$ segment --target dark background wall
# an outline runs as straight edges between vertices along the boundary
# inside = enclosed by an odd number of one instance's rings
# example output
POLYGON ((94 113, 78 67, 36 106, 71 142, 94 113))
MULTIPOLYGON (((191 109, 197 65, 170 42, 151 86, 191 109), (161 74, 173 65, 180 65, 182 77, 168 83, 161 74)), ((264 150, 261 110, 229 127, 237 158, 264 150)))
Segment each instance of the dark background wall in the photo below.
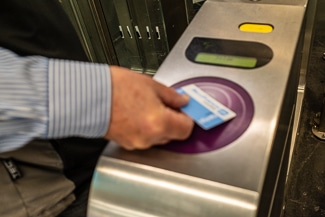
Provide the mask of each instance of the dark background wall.
POLYGON ((318 0, 318 4, 316 18, 315 32, 306 79, 305 97, 303 102, 301 115, 300 126, 298 126, 295 148, 293 152, 293 157, 288 179, 284 217, 318 217, 325 216, 325 142, 318 139, 314 136, 311 130, 314 122, 315 115, 322 110, 325 86, 325 61, 322 57, 325 50, 325 0, 318 0))

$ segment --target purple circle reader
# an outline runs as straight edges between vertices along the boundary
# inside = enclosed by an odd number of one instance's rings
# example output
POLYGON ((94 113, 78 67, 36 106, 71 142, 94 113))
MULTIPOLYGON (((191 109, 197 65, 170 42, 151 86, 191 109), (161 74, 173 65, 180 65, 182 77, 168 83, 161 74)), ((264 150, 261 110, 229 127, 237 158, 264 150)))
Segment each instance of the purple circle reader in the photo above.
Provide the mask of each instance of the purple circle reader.
POLYGON ((254 111, 254 105, 252 99, 245 89, 244 89, 239 85, 229 80, 216 77, 198 77, 182 81, 172 86, 175 88, 179 88, 186 85, 194 84, 200 88, 212 97, 236 113, 236 117, 233 119, 220 125, 208 130, 204 130, 197 125, 196 124, 190 137, 183 141, 173 141, 162 147, 164 149, 175 152, 191 154, 195 154, 213 151, 228 145, 241 136, 249 126, 253 117, 254 111))

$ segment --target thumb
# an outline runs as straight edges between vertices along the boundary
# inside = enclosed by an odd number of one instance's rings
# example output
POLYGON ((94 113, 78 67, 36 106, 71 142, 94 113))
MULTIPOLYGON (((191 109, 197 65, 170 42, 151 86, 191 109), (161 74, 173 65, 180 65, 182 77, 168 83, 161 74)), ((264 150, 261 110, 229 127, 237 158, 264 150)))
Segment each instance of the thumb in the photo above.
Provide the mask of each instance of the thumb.
POLYGON ((177 93, 175 89, 169 87, 163 86, 165 85, 160 85, 160 86, 158 89, 158 94, 163 103, 167 106, 172 108, 177 109, 181 107, 186 105, 189 101, 190 100, 189 96, 185 94, 181 94, 177 93))

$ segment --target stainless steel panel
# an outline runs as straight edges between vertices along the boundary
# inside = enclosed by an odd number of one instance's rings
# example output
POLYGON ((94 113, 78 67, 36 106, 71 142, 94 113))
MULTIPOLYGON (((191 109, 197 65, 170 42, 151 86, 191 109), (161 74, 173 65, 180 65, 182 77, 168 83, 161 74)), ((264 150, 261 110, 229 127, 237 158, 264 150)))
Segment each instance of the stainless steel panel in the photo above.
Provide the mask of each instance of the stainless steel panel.
POLYGON ((154 78, 167 85, 171 85, 186 79, 201 76, 216 76, 236 82, 246 89, 255 101, 255 113, 252 123, 244 134, 231 145, 217 151, 203 154, 191 155, 173 153, 159 149, 155 149, 137 154, 127 152, 112 150, 112 156, 155 166, 162 168, 232 185, 256 191, 260 191, 263 183, 262 178, 268 162, 268 156, 272 147, 275 133, 288 80, 304 14, 304 7, 270 5, 256 5, 222 2, 218 3, 206 2, 173 50, 169 55, 154 78), (228 38, 239 40, 253 41, 264 43, 272 48, 274 53, 273 61, 261 68, 249 70, 203 65, 190 62, 184 55, 186 49, 194 35, 215 38, 228 38), (246 33, 238 30, 238 25, 247 21, 251 22, 270 23, 276 27, 271 34, 246 33), (214 168, 216 164, 222 166, 223 170, 201 170, 203 165, 207 168, 214 168), (228 19, 216 19, 211 16, 216 13, 220 17, 228 17, 228 19), (160 162, 165 159, 163 164, 160 162))
POLYGON ((133 217, 172 216, 200 217, 209 216, 254 216, 253 213, 257 210, 256 205, 258 198, 258 194, 252 191, 188 176, 139 164, 131 163, 115 159, 107 158, 102 158, 98 164, 94 178, 90 199, 90 216, 94 217, 105 216, 133 217))
POLYGON ((66 11, 71 19, 83 43, 85 49, 90 59, 96 62, 106 62, 110 64, 114 64, 129 68, 135 71, 142 72, 148 74, 154 74, 186 27, 194 14, 193 3, 189 0, 166 0, 168 1, 146 0, 137 1, 129 0, 61 0, 63 7, 66 11))
POLYGON ((131 15, 129 11, 128 4, 128 0, 117 0, 105 1, 99 0, 101 7, 99 10, 102 10, 104 15, 102 23, 107 26, 110 32, 117 57, 120 65, 137 71, 142 71, 142 61, 141 54, 138 47, 136 33, 133 27, 134 27, 131 15))
POLYGON ((141 57, 141 67, 140 71, 142 71, 148 74, 154 74, 163 60, 167 55, 169 51, 169 47, 165 28, 163 12, 160 1, 143 0, 139 5, 139 1, 128 0, 128 7, 130 15, 132 22, 132 27, 135 31, 134 39, 137 44, 140 57, 141 57))
POLYGON ((106 28, 102 24, 100 19, 101 15, 101 11, 98 11, 96 7, 96 0, 60 0, 61 3, 65 11, 66 11, 76 30, 82 43, 86 53, 91 61, 96 62, 114 64, 118 64, 113 46, 111 42, 109 34, 106 28), (104 38, 104 32, 107 35, 104 38))
POLYGON ((145 0, 139 1, 127 0, 121 1, 115 0, 113 5, 110 1, 102 1, 102 9, 105 15, 105 20, 110 30, 116 29, 118 27, 122 36, 113 39, 120 65, 138 71, 148 74, 154 74, 169 52, 171 48, 184 30, 188 24, 188 14, 191 13, 189 0, 173 0, 159 1, 145 0), (112 19, 112 8, 115 8, 117 19, 112 19))
MULTIPOLYGON (((176 214, 184 212, 188 209, 186 201, 194 201, 199 193, 209 191, 216 197, 223 197, 226 191, 231 200, 236 200, 244 197, 247 204, 255 204, 241 213, 227 213, 223 211, 225 207, 231 210, 235 203, 227 207, 220 201, 213 203, 207 207, 207 214, 202 208, 196 216, 209 216, 213 213, 220 216, 271 216, 273 203, 277 202, 277 186, 284 184, 278 180, 286 173, 286 169, 282 169, 286 164, 291 136, 294 106, 297 90, 299 74, 299 67, 293 63, 299 63, 300 57, 299 43, 306 7, 306 1, 297 1, 293 4, 272 4, 268 1, 251 2, 241 1, 206 1, 153 78, 169 86, 178 82, 195 77, 212 76, 229 80, 238 84, 246 90, 254 101, 254 115, 251 123, 246 131, 237 139, 227 146, 211 152, 196 154, 185 154, 168 151, 160 148, 154 148, 144 151, 129 152, 121 149, 113 143, 106 149, 102 157, 94 179, 94 183, 101 183, 97 186, 93 185, 93 189, 104 188, 103 179, 114 189, 114 194, 107 192, 100 196, 100 190, 93 190, 90 203, 90 214, 95 213, 98 205, 95 209, 93 199, 101 198, 102 206, 115 207, 116 213, 111 216, 123 216, 123 213, 134 212, 140 216, 183 216, 176 214), (244 69, 198 64, 189 61, 185 56, 185 51, 193 37, 202 37, 260 42, 268 46, 273 50, 273 59, 263 67, 252 69, 244 69), (269 33, 244 32, 239 30, 239 24, 246 23, 257 23, 270 24, 275 28, 269 33), (183 181, 185 186, 194 186, 185 190, 189 192, 194 189, 197 194, 186 194, 182 203, 177 203, 176 209, 171 195, 178 195, 183 185, 179 185, 178 175, 183 181), (161 190, 160 185, 151 184, 160 181, 176 188, 161 190), (161 200, 148 196, 152 194, 160 196, 161 200), (217 185, 216 191, 212 189, 210 184, 217 185), (166 198, 169 198, 170 204, 166 204, 166 198), (139 210, 138 206, 143 207, 143 203, 148 204, 139 210), (203 186, 197 188, 196 182, 203 186), (228 192, 230 185, 232 190, 228 192)), ((198 201, 201 206, 205 206, 205 199, 198 201)))

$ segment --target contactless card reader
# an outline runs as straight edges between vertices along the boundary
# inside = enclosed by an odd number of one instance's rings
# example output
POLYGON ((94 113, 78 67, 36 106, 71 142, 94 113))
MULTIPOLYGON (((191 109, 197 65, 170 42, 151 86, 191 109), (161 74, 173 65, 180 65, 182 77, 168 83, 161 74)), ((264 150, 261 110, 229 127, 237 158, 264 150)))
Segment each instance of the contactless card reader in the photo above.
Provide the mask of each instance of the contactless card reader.
POLYGON ((112 142, 104 152, 98 163, 93 180, 88 211, 90 216, 130 216, 209 217, 213 216, 228 217, 255 217, 280 216, 290 141, 299 72, 302 31, 308 0, 273 0, 250 1, 234 0, 208 0, 203 5, 159 69, 154 79, 174 88, 180 88, 193 84, 234 112, 236 116, 232 119, 208 130, 203 129, 196 125, 190 137, 184 141, 173 141, 169 144, 144 151, 125 151, 112 142))

